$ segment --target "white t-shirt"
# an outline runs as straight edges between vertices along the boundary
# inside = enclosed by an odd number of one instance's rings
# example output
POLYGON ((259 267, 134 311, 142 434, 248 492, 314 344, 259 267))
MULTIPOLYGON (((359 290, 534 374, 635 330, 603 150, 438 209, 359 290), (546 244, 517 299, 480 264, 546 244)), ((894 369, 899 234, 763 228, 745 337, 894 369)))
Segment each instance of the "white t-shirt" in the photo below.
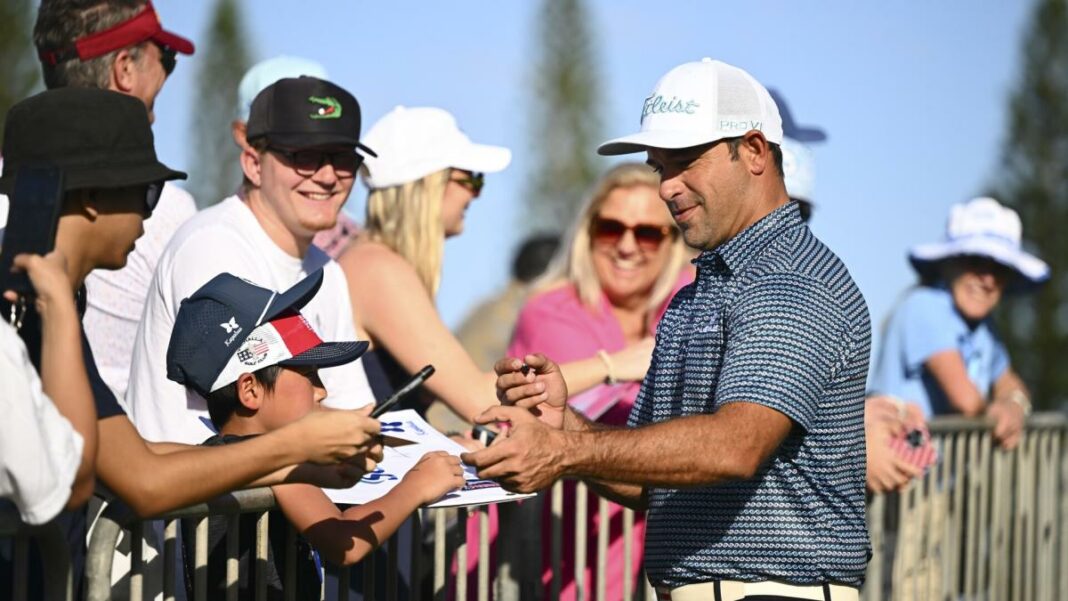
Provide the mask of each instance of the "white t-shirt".
POLYGON ((25 346, 13 327, 0 319, 0 413, 3 417, 0 421, 0 499, 8 499, 14 503, 25 523, 35 525, 42 524, 54 518, 67 503, 81 460, 83 439, 43 392, 40 380, 30 360, 25 346))
POLYGON ((87 289, 87 307, 82 321, 101 376, 118 399, 122 399, 126 391, 133 350, 133 343, 156 266, 167 244, 181 225, 197 213, 193 197, 183 189, 169 183, 163 187, 159 203, 152 214, 144 223, 144 233, 137 241, 134 249, 128 257, 126 266, 119 270, 95 270, 88 275, 85 282, 87 289))
MULTIPOLYGON (((317 269, 324 268, 323 284, 317 294, 301 311, 323 340, 330 341, 356 340, 346 279, 338 264, 313 245, 303 260, 287 254, 270 239, 246 204, 234 195, 213 207, 200 212, 181 227, 166 248, 158 263, 135 340, 129 384, 125 399, 127 412, 143 437, 152 441, 170 441, 199 444, 213 434, 203 397, 166 378, 166 353, 175 317, 180 303, 216 275, 227 272, 273 290, 284 291, 317 269)), ((357 408, 375 402, 361 362, 321 370, 321 377, 329 395, 323 405, 335 408, 357 408)))

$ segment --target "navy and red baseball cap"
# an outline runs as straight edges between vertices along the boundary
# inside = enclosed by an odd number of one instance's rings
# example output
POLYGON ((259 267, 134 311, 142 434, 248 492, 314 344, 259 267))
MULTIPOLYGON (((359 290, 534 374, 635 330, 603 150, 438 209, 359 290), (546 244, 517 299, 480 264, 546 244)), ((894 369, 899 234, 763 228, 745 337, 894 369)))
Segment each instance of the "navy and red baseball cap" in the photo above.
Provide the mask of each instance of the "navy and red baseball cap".
POLYGON ((321 268, 281 294, 227 273, 219 274, 181 303, 174 325, 166 356, 167 377, 194 390, 204 396, 236 381, 241 374, 253 372, 272 365, 330 367, 349 363, 360 357, 368 348, 367 341, 324 342, 299 312, 315 295, 322 283, 323 273, 321 268))
POLYGON ((70 46, 63 48, 38 48, 39 59, 45 64, 54 65, 77 58, 82 61, 90 60, 120 49, 130 47, 150 40, 165 48, 181 54, 192 55, 195 49, 194 45, 190 40, 175 33, 163 29, 160 18, 149 0, 142 10, 130 18, 109 28, 79 38, 70 46))

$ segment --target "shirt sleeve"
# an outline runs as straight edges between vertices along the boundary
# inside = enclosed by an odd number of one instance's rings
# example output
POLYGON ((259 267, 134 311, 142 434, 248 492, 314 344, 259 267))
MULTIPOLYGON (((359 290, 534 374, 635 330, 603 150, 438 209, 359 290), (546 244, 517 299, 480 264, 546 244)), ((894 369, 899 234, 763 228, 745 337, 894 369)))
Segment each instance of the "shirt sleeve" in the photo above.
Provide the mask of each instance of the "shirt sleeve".
POLYGON ((901 327, 903 357, 908 371, 918 370, 931 356, 940 352, 959 348, 959 337, 961 333, 961 320, 956 314, 952 304, 952 299, 948 292, 940 289, 918 289, 907 298, 902 308, 904 312, 901 327))
POLYGON ((720 378, 715 393, 716 405, 721 406, 735 401, 761 404, 780 412, 806 430, 811 428, 818 413, 820 400, 832 379, 843 353, 849 326, 845 315, 825 287, 815 280, 795 274, 769 274, 740 294, 727 318, 728 339, 720 378))
POLYGON ((62 416, 42 390, 41 383, 20 340, 11 329, 11 335, 0 335, 0 409, 5 417, 0 421, 0 498, 10 499, 17 508, 23 521, 33 525, 45 523, 57 515, 67 502, 81 459, 83 440, 66 418, 62 416))

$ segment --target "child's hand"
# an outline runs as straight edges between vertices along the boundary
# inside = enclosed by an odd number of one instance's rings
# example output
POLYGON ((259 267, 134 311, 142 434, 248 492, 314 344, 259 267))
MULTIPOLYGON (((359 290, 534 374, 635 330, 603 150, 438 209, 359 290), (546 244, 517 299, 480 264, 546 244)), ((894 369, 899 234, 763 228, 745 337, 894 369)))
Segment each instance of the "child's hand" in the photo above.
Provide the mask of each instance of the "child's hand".
MULTIPOLYGON (((26 272, 35 291, 35 305, 38 312, 43 315, 49 314, 50 310, 58 306, 65 308, 74 308, 73 292, 71 283, 66 272, 66 258, 60 251, 56 250, 45 256, 26 254, 17 255, 12 262, 14 268, 26 272)), ((18 298, 14 291, 6 290, 3 294, 4 298, 10 302, 15 302, 18 298)))
POLYGON ((432 503, 447 493, 460 488, 464 485, 463 470, 458 457, 450 455, 443 451, 436 451, 425 454, 413 468, 404 476, 402 484, 421 500, 421 504, 432 503))

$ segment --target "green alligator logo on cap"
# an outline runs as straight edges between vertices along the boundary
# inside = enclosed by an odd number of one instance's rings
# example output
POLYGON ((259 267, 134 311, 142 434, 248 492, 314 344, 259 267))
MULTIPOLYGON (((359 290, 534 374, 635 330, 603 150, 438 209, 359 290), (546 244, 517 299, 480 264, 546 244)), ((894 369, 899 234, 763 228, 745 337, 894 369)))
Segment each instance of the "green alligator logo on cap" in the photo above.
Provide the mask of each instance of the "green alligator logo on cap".
POLYGON ((333 97, 317 97, 313 96, 308 98, 310 102, 321 105, 315 112, 309 114, 309 118, 314 119, 337 119, 341 117, 342 113, 342 107, 339 101, 333 97))

